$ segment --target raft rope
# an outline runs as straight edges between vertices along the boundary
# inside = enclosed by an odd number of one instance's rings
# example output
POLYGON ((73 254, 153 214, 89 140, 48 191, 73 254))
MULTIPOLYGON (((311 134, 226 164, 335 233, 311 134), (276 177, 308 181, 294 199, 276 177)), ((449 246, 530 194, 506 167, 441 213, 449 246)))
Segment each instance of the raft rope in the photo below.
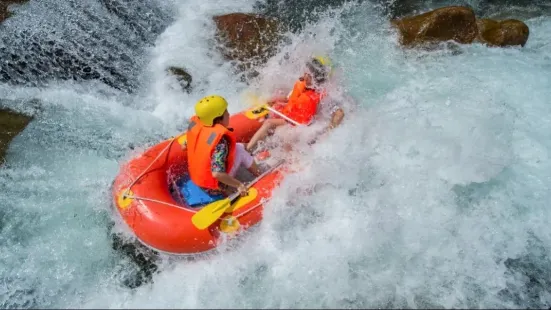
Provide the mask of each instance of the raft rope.
POLYGON ((158 200, 154 199, 130 195, 128 193, 131 189, 149 170, 158 159, 169 149, 177 138, 178 137, 173 137, 170 142, 157 156, 143 172, 135 179, 125 191, 122 195, 123 199, 128 199, 126 198, 147 201, 154 202, 182 209, 188 210, 188 209, 178 205, 158 200))
POLYGON ((164 152, 168 150, 176 139, 176 137, 173 137, 170 142, 157 156, 143 172, 135 179, 127 189, 123 195, 123 198, 126 198, 126 194, 127 195, 129 190, 134 186, 136 182, 142 178, 149 170, 152 166, 161 156, 164 152))
MULTIPOLYGON (((123 199, 132 199, 144 201, 148 201, 162 204, 174 207, 188 211, 197 212, 197 211, 174 204, 163 201, 158 200, 139 196, 129 195, 128 193, 131 189, 149 170, 153 165, 161 156, 165 152, 169 149, 177 138, 177 136, 172 138, 169 144, 164 148, 144 171, 136 178, 124 192, 122 195, 123 199)), ((276 166, 271 168, 277 168, 281 163, 280 161, 276 166)), ((257 206, 261 204, 257 204, 253 209, 257 207, 257 206)))
POLYGON ((163 201, 158 200, 149 198, 142 197, 131 195, 127 195, 123 198, 127 198, 139 200, 153 202, 163 204, 165 205, 174 207, 185 210, 190 211, 190 209, 174 204, 163 201))

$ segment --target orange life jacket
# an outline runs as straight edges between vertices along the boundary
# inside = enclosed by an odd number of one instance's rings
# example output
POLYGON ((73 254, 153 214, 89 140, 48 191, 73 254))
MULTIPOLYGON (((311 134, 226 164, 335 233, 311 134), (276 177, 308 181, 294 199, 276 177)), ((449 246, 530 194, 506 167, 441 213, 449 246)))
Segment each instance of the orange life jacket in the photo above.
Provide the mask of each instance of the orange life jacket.
POLYGON ((299 97, 306 89, 306 83, 301 78, 300 80, 296 82, 291 93, 288 98, 288 100, 295 99, 299 97))
POLYGON ((226 172, 230 171, 234 163, 236 139, 233 133, 227 128, 219 124, 210 127, 204 126, 196 116, 192 116, 186 135, 187 148, 188 167, 190 178, 197 186, 210 189, 219 189, 218 180, 213 177, 211 169, 211 158, 216 146, 222 137, 228 138, 229 150, 226 165, 226 172))
POLYGON ((281 112, 288 116, 290 118, 302 124, 309 124, 316 114, 320 101, 326 95, 323 93, 319 93, 312 89, 307 89, 304 80, 296 82, 287 104, 282 108, 281 112))

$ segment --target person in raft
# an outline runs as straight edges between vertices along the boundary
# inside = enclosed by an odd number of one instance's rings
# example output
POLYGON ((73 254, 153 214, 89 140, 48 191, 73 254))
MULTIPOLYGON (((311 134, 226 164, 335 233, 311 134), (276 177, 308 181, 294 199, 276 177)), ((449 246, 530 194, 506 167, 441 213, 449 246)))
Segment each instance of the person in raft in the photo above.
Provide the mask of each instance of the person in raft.
POLYGON ((237 172, 240 166, 247 168, 256 177, 262 173, 253 158, 245 149, 243 144, 237 143, 233 133, 233 129, 229 128, 230 115, 227 109, 228 104, 224 97, 214 95, 203 97, 195 104, 195 114, 192 118, 188 127, 186 144, 188 163, 188 169, 191 181, 211 197, 221 199, 230 194, 233 187, 243 195, 247 195, 247 190, 244 184, 235 178, 237 172))
MULTIPOLYGON (((301 124, 308 125, 311 123, 318 112, 319 103, 328 95, 324 87, 332 71, 332 65, 328 58, 318 56, 312 58, 306 65, 306 69, 303 75, 295 84, 289 95, 285 98, 276 98, 269 101, 268 104, 289 118, 301 124)), ((288 121, 276 115, 271 115, 253 136, 246 146, 246 150, 252 153, 258 142, 262 140, 277 127, 287 124, 288 121)), ((336 127, 341 123, 344 116, 344 110, 333 100, 327 103, 331 116, 331 122, 324 132, 326 132, 336 127)))

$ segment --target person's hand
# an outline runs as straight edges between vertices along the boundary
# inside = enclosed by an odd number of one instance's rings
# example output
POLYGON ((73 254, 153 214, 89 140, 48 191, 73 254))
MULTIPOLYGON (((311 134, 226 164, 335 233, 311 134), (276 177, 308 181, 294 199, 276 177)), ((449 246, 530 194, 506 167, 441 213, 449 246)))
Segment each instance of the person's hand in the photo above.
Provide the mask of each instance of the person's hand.
POLYGON ((243 197, 248 195, 248 191, 246 186, 242 183, 241 182, 237 189, 241 196, 243 197))

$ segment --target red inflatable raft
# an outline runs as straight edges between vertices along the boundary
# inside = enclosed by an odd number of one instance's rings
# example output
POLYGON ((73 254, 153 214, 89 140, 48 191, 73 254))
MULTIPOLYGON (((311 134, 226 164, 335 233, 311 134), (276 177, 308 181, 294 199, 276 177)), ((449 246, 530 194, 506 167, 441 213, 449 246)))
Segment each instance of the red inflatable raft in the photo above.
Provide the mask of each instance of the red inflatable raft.
MULTIPOLYGON (((252 184, 247 196, 237 198, 216 221, 205 229, 200 229, 192 222, 192 218, 201 208, 189 207, 180 191, 174 190, 176 180, 187 173, 187 156, 185 150, 186 133, 179 136, 163 141, 153 146, 137 157, 124 164, 114 181, 112 191, 113 201, 117 211, 130 229, 143 244, 157 251, 172 254, 196 254, 208 251, 217 247, 222 234, 233 236, 261 221, 264 203, 270 198, 272 190, 278 185, 282 177, 279 167, 271 169, 252 184)), ((238 142, 247 142, 260 126, 268 113, 265 108, 261 107, 242 112, 231 116, 230 125, 234 130, 238 142)))

